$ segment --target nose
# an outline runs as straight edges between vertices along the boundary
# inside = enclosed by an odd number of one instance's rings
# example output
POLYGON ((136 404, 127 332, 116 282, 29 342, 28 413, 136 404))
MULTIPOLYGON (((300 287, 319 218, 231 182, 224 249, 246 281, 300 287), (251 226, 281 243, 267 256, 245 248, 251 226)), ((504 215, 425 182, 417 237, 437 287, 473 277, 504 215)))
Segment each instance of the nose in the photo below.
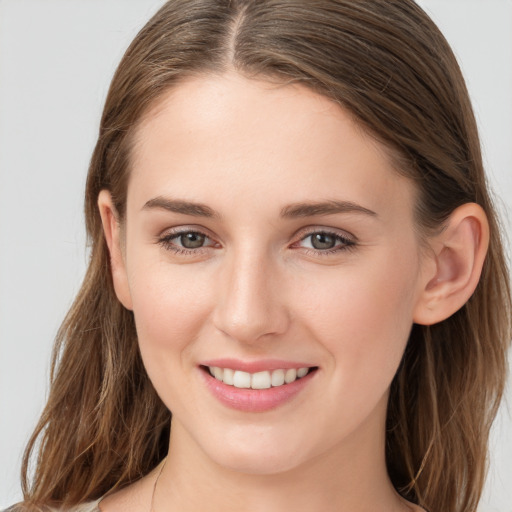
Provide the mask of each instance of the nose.
POLYGON ((219 282, 217 298, 213 319, 215 327, 231 338, 244 343, 253 343, 282 334, 287 330, 289 323, 288 311, 285 303, 282 279, 276 263, 272 261, 271 257, 257 254, 248 249, 226 257, 219 275, 219 282))

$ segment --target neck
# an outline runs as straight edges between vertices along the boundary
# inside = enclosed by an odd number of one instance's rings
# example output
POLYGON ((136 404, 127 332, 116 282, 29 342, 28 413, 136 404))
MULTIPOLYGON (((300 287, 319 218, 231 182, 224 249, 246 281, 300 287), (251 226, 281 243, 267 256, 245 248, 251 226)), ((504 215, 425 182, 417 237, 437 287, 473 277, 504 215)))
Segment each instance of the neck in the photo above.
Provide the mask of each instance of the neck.
POLYGON ((180 423, 172 422, 169 455, 155 492, 154 507, 155 512, 166 512, 171 511, 190 512, 204 509, 228 512, 246 510, 253 512, 281 512, 285 510, 321 510, 327 512, 367 512, 371 511, 394 512, 410 510, 393 488, 386 471, 384 448, 384 419, 378 426, 379 435, 375 435, 377 425, 367 425, 367 431, 360 429, 353 439, 345 439, 343 445, 333 447, 328 452, 311 458, 301 465, 273 474, 259 474, 237 471, 216 463, 197 445, 180 423))

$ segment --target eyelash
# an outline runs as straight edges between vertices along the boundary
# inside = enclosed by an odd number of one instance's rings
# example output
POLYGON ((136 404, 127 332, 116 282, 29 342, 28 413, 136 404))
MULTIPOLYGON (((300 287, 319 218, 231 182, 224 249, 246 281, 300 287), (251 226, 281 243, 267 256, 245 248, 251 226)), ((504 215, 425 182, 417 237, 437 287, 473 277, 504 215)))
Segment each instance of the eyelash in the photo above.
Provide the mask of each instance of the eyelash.
MULTIPOLYGON (((292 247, 301 242, 314 235, 326 235, 334 238, 336 244, 342 243, 336 246, 332 248, 323 250, 311 248, 305 248, 306 253, 315 255, 326 256, 345 251, 353 250, 357 245, 355 241, 336 232, 325 230, 314 230, 308 232, 301 237, 299 241, 293 244, 292 247)), ((180 255, 199 255, 213 245, 199 247, 195 249, 189 249, 175 245, 173 241, 184 235, 189 234, 204 236, 206 240, 211 240, 209 236, 202 232, 197 230, 189 230, 176 231, 168 234, 158 239, 157 243, 161 245, 164 249, 168 250, 180 255)))
POLYGON ((356 244, 355 240, 349 238, 349 237, 341 235, 340 233, 332 231, 320 229, 321 230, 316 230, 310 231, 303 235, 297 243, 305 241, 306 239, 315 235, 326 235, 334 238, 335 246, 332 248, 323 250, 311 248, 304 248, 307 254, 312 254, 316 256, 327 256, 355 249, 356 244))
POLYGON ((177 254, 182 255, 198 255, 203 253, 209 246, 204 246, 194 249, 190 249, 183 247, 178 246, 173 243, 173 240, 177 239, 182 236, 187 234, 191 234, 203 236, 210 241, 210 237, 201 231, 188 229, 188 230, 175 231, 166 235, 158 240, 158 242, 164 249, 169 250, 177 254))

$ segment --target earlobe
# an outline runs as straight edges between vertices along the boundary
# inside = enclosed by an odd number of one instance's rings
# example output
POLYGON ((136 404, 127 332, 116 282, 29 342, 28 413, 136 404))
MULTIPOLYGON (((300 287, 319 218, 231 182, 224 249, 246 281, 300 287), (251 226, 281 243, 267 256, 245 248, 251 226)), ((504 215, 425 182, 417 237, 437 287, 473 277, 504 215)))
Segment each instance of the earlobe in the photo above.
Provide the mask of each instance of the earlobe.
POLYGON ((482 270, 489 242, 489 226, 485 212, 480 206, 474 203, 468 203, 459 207, 450 215, 442 232, 431 240, 432 253, 426 258, 434 258, 434 271, 432 275, 426 277, 420 297, 416 305, 413 322, 424 325, 431 325, 444 320, 460 309, 470 298, 477 286, 482 270))
POLYGON ((102 222, 105 239, 109 250, 112 276, 115 291, 116 295, 125 308, 132 310, 132 304, 126 268, 125 261, 123 254, 122 243, 121 228, 116 209, 113 203, 111 195, 108 190, 103 190, 99 192, 98 201, 98 206, 102 222))

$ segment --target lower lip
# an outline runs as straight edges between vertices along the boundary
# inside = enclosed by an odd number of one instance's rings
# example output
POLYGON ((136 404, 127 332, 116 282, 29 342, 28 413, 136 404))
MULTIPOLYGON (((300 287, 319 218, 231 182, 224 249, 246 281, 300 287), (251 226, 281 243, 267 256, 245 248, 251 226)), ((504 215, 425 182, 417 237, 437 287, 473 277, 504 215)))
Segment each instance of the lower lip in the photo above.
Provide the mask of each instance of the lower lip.
POLYGON ((246 412, 264 412, 278 407, 290 401, 305 388, 314 377, 318 370, 311 371, 304 377, 298 379, 291 383, 276 387, 260 390, 256 390, 244 388, 237 388, 233 386, 225 384, 211 376, 210 373, 201 369, 205 383, 212 394, 223 404, 231 408, 246 412))

